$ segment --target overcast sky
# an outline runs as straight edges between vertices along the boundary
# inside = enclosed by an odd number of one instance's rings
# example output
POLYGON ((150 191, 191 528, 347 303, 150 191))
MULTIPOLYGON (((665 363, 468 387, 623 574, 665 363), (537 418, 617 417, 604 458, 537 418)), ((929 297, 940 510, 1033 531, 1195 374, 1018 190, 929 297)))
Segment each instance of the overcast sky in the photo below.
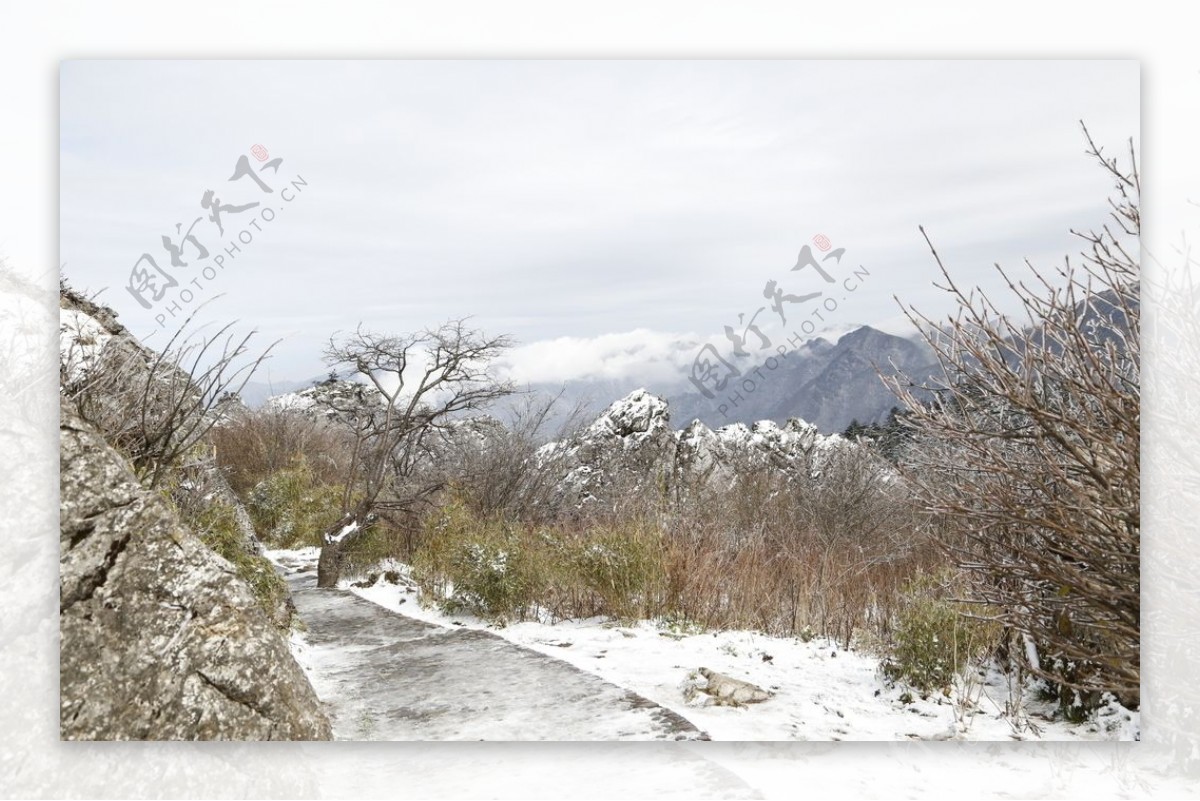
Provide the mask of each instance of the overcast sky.
POLYGON ((999 290, 992 265, 1056 264, 1079 246, 1068 230, 1103 225, 1110 181, 1084 154, 1081 118, 1105 148, 1119 154, 1139 128, 1139 70, 1136 62, 603 61, 159 62, 64 62, 61 74, 61 262, 71 284, 97 292, 148 345, 166 339, 157 317, 219 295, 203 316, 259 329, 263 343, 282 338, 269 367, 273 381, 305 379, 322 373, 321 350, 331 333, 357 326, 402 333, 471 314, 475 326, 517 339, 508 367, 518 380, 680 375, 701 342, 728 349, 723 327, 755 315, 763 333, 781 343, 816 304, 786 304, 786 327, 762 292, 770 279, 787 295, 824 291, 839 307, 824 317, 836 328, 869 323, 897 333, 907 331, 892 295, 936 315, 950 311, 943 294, 932 288, 936 267, 916 226, 923 224, 958 280, 999 290), (143 252, 178 283, 144 309, 125 287, 143 252), (791 271, 801 248, 819 234, 846 253, 823 264, 837 283, 828 287, 814 269, 791 271), (196 219, 192 232, 209 256, 183 241, 176 267, 161 241, 168 234, 176 245, 196 219), (222 235, 201 200, 209 189, 221 206, 222 235), (252 173, 230 181, 241 156, 252 173), (842 281, 865 268, 849 293, 842 281))

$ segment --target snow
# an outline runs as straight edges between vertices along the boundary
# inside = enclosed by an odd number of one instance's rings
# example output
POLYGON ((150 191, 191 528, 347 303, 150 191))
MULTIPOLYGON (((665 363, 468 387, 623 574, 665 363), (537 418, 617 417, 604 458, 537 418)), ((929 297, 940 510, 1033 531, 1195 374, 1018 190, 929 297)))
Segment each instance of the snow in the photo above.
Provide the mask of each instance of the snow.
MULTIPOLYGON (((987 677, 989 700, 962 721, 956 716, 952 699, 915 700, 910 705, 900 702, 901 688, 886 688, 879 673, 877 660, 817 639, 807 643, 740 631, 700 634, 675 633, 646 622, 617 627, 599 619, 550 625, 531 622, 512 624, 496 632, 508 640, 562 660, 633 691, 686 717, 716 740, 763 740, 1038 739, 1030 734, 1016 732, 1001 715, 1008 692, 998 676, 987 677), (750 707, 717 706, 702 694, 687 693, 688 687, 705 684, 697 673, 703 667, 759 686, 774 693, 772 700, 750 707)), ((1040 736, 1046 739, 1108 739, 1102 730, 1045 722, 1040 736)), ((379 583, 375 587, 354 589, 361 596, 399 613, 397 586, 379 583)), ((480 621, 448 617, 409 603, 402 613, 432 622, 484 627, 480 621)))
POLYGON ((620 436, 632 436, 636 442, 644 439, 657 430, 666 428, 668 419, 668 405, 665 400, 650 393, 643 388, 631 392, 625 397, 615 402, 590 425, 584 434, 585 438, 620 436))
POLYGON ((277 411, 302 411, 313 407, 315 402, 311 395, 298 392, 289 392, 269 397, 266 402, 267 408, 277 411))
POLYGON ((74 382, 79 380, 98 364, 105 346, 112 337, 97 320, 82 311, 74 309, 60 309, 60 357, 69 381, 74 382))
POLYGON ((306 564, 311 562, 314 566, 319 558, 321 549, 315 546, 294 549, 265 549, 263 555, 274 563, 279 564, 286 561, 298 564, 306 564))
POLYGON ((1040 660, 1036 646, 1032 639, 1027 635, 1023 635, 1023 641, 1026 655, 1026 659, 1029 665, 1036 669, 1040 668, 1040 660))
MULTIPOLYGON (((402 579, 397 585, 381 579, 369 587, 352 587, 355 577, 346 577, 341 586, 393 613, 446 629, 486 629, 513 643, 564 662, 638 694, 686 718, 714 740, 747 741, 1045 740, 1052 741, 1136 740, 1140 725, 1139 713, 1126 710, 1110 698, 1093 720, 1079 725, 1051 719, 1053 708, 1026 695, 1023 704, 1029 725, 1016 724, 1003 714, 1011 695, 1008 678, 994 669, 979 671, 946 696, 936 694, 924 700, 884 681, 877 658, 824 640, 772 637, 749 631, 701 632, 659 622, 618 623, 600 618, 556 623, 520 622, 497 628, 469 615, 448 615, 420 604, 420 591, 410 583, 408 566, 393 562, 380 568, 397 570, 402 579), (745 706, 723 706, 696 689, 705 685, 702 668, 757 685, 773 694, 769 701, 745 706)), ((315 561, 319 550, 267 552, 272 559, 293 564, 315 561)), ((579 732, 563 731, 561 739, 578 739, 579 732)))
POLYGON ((336 535, 328 536, 327 540, 330 544, 339 543, 348 536, 359 530, 360 526, 357 520, 354 520, 342 527, 340 531, 336 535))
POLYGON ((320 590, 312 584, 312 550, 301 560, 292 553, 275 551, 271 554, 286 574, 303 627, 290 635, 291 649, 329 715, 336 740, 581 740, 586 741, 699 739, 702 734, 693 725, 594 675, 510 642, 490 632, 431 624, 395 613, 347 592, 320 590))
MULTIPOLYGON (((784 466, 805 470, 813 478, 819 476, 820 468, 836 450, 859 447, 836 435, 822 435, 816 427, 800 419, 792 419, 782 426, 768 419, 749 425, 735 423, 712 430, 696 419, 679 431, 671 428, 667 402, 641 388, 610 405, 591 425, 567 441, 546 444, 534 456, 540 467, 549 467, 555 459, 562 462, 563 475, 555 487, 561 497, 575 497, 577 506, 595 497, 593 464, 611 460, 610 469, 620 470, 625 456, 652 461, 661 469, 674 474, 676 467, 708 479, 714 486, 733 479, 728 464, 748 458, 753 464, 784 466)), ((641 473, 648 472, 645 463, 634 468, 641 473)))
POLYGON ((373 402, 383 405, 385 401, 382 395, 374 388, 353 380, 336 380, 323 382, 302 390, 272 396, 266 400, 266 407, 278 411, 290 411, 307 412, 329 418, 342 418, 355 415, 355 411, 366 404, 373 402))

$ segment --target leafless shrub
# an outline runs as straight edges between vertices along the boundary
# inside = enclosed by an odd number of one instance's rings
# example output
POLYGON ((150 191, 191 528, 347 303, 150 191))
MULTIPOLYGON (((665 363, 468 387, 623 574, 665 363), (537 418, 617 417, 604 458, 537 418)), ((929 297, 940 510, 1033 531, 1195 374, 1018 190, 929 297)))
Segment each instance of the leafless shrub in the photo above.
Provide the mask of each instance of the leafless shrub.
MULTIPOLYGON (((271 350, 271 346, 255 357, 248 347, 253 334, 235 335, 231 322, 210 335, 188 330, 196 314, 190 315, 159 352, 146 349, 118 326, 99 324, 89 315, 75 319, 92 321, 73 329, 64 323, 60 361, 60 385, 62 393, 75 404, 83 418, 97 427, 109 442, 126 453, 142 480, 153 488, 199 444, 218 419, 213 411, 224 394, 239 392, 271 350)), ((70 312, 84 307, 80 298, 64 293, 64 305, 70 312)))
POLYGON ((918 435, 908 473, 924 505, 944 522, 939 539, 960 564, 984 576, 982 599, 999 611, 1004 623, 1039 646, 1040 656, 1031 653, 1024 666, 1061 687, 1095 697, 1107 690, 1136 705, 1139 694, 1140 541, 1139 492, 1140 398, 1139 263, 1125 243, 1140 234, 1139 177, 1131 146, 1128 167, 1104 156, 1088 136, 1089 152, 1117 183, 1111 212, 1116 226, 1080 236, 1088 243, 1081 267, 1068 262, 1053 275, 1036 272, 1033 285, 1005 278, 1022 311, 1021 319, 1006 317, 987 296, 959 288, 933 251, 959 312, 941 324, 906 309, 936 353, 947 378, 934 405, 918 403, 912 386, 898 380, 893 386, 915 411, 910 420, 918 435))
POLYGON ((439 469, 444 473, 444 483, 453 485, 458 498, 481 518, 503 517, 531 521, 544 520, 550 512, 555 482, 558 478, 553 465, 554 457, 540 449, 548 443, 566 441, 578 431, 583 408, 579 404, 565 413, 559 408, 562 404, 561 394, 547 398, 525 397, 511 412, 506 422, 490 418, 461 421, 444 441, 438 460, 439 469), (549 430, 549 420, 560 419, 554 430, 549 430))
POLYGON ((753 627, 773 634, 794 635, 805 632, 849 642, 856 632, 868 630, 878 637, 887 634, 901 584, 917 569, 934 565, 940 558, 922 531, 916 511, 898 480, 881 481, 879 458, 864 449, 850 449, 831 457, 818 477, 790 475, 766 468, 744 472, 727 488, 691 495, 665 517, 672 606, 683 616, 709 627, 753 627))

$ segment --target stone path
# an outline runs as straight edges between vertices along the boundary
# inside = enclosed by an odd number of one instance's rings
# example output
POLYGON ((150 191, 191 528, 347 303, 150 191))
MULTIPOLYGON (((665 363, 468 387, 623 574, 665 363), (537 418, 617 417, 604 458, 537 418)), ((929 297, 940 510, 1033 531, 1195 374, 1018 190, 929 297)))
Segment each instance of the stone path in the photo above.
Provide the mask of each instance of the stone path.
POLYGON ((295 655, 327 708, 337 740, 691 740, 708 738, 682 717, 642 697, 551 657, 520 647, 486 631, 446 628, 396 614, 344 590, 317 590, 314 562, 281 562, 300 618, 307 627, 295 655))

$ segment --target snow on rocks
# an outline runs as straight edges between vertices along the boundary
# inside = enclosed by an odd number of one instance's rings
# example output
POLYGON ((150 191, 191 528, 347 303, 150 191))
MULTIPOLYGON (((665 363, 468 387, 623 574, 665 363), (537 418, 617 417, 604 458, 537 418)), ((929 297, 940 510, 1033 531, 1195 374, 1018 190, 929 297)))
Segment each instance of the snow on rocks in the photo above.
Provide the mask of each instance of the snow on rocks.
POLYGON ((268 398, 267 407, 275 410, 305 412, 316 417, 344 423, 353 426, 362 416, 377 413, 384 408, 385 400, 379 390, 360 382, 332 377, 304 390, 286 393, 268 398))
POLYGON ((297 392, 289 392, 267 398, 266 408, 276 411, 304 411, 310 409, 317 404, 309 389, 297 392))
POLYGON ((739 423, 713 430, 696 419, 680 431, 672 428, 667 401, 640 388, 610 405, 605 412, 573 438, 543 446, 537 453, 539 467, 561 471, 556 494, 560 503, 578 507, 613 494, 614 487, 624 493, 666 488, 698 480, 702 482, 728 483, 740 467, 769 467, 811 477, 817 475, 823 462, 837 449, 859 447, 836 435, 822 435, 815 426, 794 418, 781 426, 771 421, 761 421, 749 426, 739 423))
POLYGON ((63 308, 60 311, 60 358, 68 383, 74 383, 85 377, 91 370, 98 366, 105 347, 112 336, 99 321, 81 309, 63 308))
POLYGON ((751 703, 758 703, 768 700, 772 697, 771 693, 752 683, 733 678, 701 666, 697 672, 699 676, 706 680, 706 684, 696 687, 697 690, 711 697, 715 703, 734 706, 739 706, 751 703))
POLYGON ((641 442, 657 433, 669 430, 669 415, 667 401, 642 389, 638 389, 614 403, 587 428, 584 434, 585 439, 607 438, 616 437, 624 441, 641 442))

